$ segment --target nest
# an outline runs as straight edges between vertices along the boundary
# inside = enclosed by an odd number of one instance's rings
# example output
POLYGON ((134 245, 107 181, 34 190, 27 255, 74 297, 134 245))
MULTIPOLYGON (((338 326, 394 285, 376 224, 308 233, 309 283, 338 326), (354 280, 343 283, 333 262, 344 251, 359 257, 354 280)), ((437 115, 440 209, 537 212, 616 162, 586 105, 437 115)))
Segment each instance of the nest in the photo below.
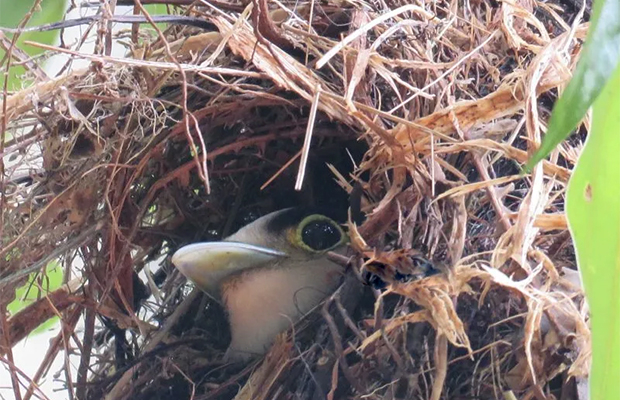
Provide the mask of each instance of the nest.
POLYGON ((536 2, 339 2, 182 2, 167 1, 178 20, 162 31, 159 24, 137 24, 117 36, 131 45, 126 58, 110 57, 112 37, 106 18, 92 23, 99 27, 95 54, 57 48, 51 50, 90 60, 90 67, 49 79, 37 78, 31 87, 3 97, 3 141, 1 306, 13 300, 16 288, 28 282, 41 288, 46 296, 2 322, 2 358, 11 360, 11 347, 52 315, 64 322, 36 376, 27 377, 11 366, 15 389, 28 397, 42 395, 36 387, 56 355, 77 357, 62 370, 67 390, 80 399, 270 399, 371 398, 416 399, 581 398, 589 363, 587 312, 564 214, 564 192, 586 128, 526 175, 519 168, 538 146, 556 94, 568 80, 586 33, 588 13, 571 5, 536 2), (221 362, 228 342, 226 317, 219 306, 189 285, 169 262, 169 254, 185 243, 222 238, 264 213, 299 204, 327 207, 339 211, 351 237, 350 272, 341 287, 317 310, 279 338, 266 356, 246 367, 221 362), (431 261, 443 273, 420 279, 403 279, 413 254, 431 261), (54 259, 65 268, 65 286, 46 292, 45 267, 54 259), (385 287, 364 286, 359 276, 385 287))

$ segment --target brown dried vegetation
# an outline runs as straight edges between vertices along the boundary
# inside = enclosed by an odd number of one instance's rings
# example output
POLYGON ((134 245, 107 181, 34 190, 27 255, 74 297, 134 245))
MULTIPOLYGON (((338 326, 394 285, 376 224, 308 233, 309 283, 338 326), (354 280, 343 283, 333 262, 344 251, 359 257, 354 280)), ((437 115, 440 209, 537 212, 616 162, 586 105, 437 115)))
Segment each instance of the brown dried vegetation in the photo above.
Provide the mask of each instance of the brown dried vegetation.
MULTIPOLYGON (((66 285, 2 322, 1 357, 24 387, 14 389, 23 398, 42 397, 36 384, 58 353, 78 355, 77 371, 66 364, 64 374, 71 397, 86 399, 337 399, 421 399, 580 398, 587 372, 590 340, 585 307, 563 211, 564 192, 583 135, 561 147, 529 174, 520 175, 520 167, 540 142, 554 98, 570 76, 587 30, 583 10, 536 1, 471 0, 422 2, 376 1, 270 2, 258 0, 238 2, 161 0, 176 14, 196 17, 213 24, 210 31, 181 24, 136 26, 119 34, 131 45, 126 58, 111 57, 112 33, 105 18, 98 23, 97 46, 93 54, 59 48, 48 49, 91 61, 89 67, 54 78, 38 77, 33 85, 17 93, 4 93, 0 115, 4 134, 1 215, 0 281, 2 313, 31 272, 42 272, 50 261, 59 260, 66 269, 66 285), (184 243, 221 237, 261 214, 298 203, 339 209, 346 221, 348 204, 354 204, 348 226, 351 238, 351 274, 318 311, 280 337, 266 357, 245 368, 223 364, 221 357, 227 345, 225 315, 209 298, 191 290, 165 256, 184 243), (11 366, 11 347, 53 314, 64 322, 36 376, 26 377, 11 366), (432 260, 443 273, 405 283, 397 276, 409 273, 403 260, 416 253, 432 260), (357 277, 369 270, 389 285, 383 292, 362 285, 357 277), (82 316, 85 329, 75 330, 82 316)), ((139 3, 135 13, 147 15, 139 3)))

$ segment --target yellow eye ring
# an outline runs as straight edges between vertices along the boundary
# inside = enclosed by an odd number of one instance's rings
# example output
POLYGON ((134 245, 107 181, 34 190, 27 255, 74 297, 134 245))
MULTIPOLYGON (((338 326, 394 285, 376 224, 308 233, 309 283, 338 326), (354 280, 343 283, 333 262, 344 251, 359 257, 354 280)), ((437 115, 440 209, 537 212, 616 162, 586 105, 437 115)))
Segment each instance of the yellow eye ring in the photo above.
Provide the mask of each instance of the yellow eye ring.
POLYGON ((314 253, 323 253, 333 249, 341 245, 347 241, 347 237, 343 229, 333 220, 323 215, 317 214, 313 214, 303 219, 298 225, 296 229, 290 231, 292 237, 289 238, 294 245, 304 250, 314 253))

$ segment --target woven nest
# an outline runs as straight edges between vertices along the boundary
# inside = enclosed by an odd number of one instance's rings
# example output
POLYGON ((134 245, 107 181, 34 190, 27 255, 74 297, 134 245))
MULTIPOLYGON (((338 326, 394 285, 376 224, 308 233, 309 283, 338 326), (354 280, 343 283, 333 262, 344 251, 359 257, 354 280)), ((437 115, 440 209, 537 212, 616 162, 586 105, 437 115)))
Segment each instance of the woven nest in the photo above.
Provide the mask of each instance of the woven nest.
POLYGON ((561 146, 528 175, 519 169, 539 143, 557 93, 568 80, 586 33, 588 13, 567 3, 470 1, 402 2, 213 2, 171 7, 173 14, 189 17, 160 31, 159 25, 139 24, 119 34, 131 46, 125 59, 106 56, 112 37, 106 21, 99 22, 96 55, 54 48, 91 61, 88 69, 70 71, 55 79, 38 79, 31 87, 4 97, 3 126, 9 135, 3 144, 1 304, 4 308, 33 271, 45 293, 44 266, 56 259, 66 268, 66 285, 2 322, 2 357, 10 357, 11 347, 53 314, 62 317, 64 331, 52 342, 40 374, 30 378, 12 372, 28 387, 27 396, 42 396, 35 388, 53 358, 78 354, 78 362, 62 371, 69 391, 82 399, 384 399, 521 399, 582 398, 589 361, 587 314, 563 210, 565 189, 586 132, 561 146), (225 314, 217 304, 191 287, 170 263, 169 254, 185 243, 222 238, 262 214, 300 203, 338 209, 351 235, 349 274, 342 285, 320 308, 278 338, 267 355, 247 366, 225 364, 221 359, 230 339, 225 314), (413 253, 432 261, 443 273, 417 280, 402 280, 413 253), (383 291, 363 284, 363 280, 384 283, 383 291))

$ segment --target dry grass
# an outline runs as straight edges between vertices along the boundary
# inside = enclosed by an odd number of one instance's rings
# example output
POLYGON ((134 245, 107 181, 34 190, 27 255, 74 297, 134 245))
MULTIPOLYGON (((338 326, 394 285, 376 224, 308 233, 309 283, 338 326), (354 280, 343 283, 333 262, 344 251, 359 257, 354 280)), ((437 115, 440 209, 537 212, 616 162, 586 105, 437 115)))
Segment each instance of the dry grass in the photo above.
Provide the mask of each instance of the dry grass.
POLYGON ((125 59, 111 57, 112 34, 106 21, 92 24, 98 29, 96 53, 47 48, 91 61, 90 68, 47 79, 34 70, 35 84, 17 93, 4 93, 2 104, 2 160, 0 303, 3 311, 31 272, 39 272, 38 285, 46 286, 41 273, 52 259, 66 267, 66 285, 2 322, 1 359, 24 386, 14 391, 23 398, 44 397, 35 386, 60 351, 68 361, 63 372, 71 398, 106 399, 274 399, 297 398, 422 399, 579 398, 589 363, 587 312, 577 278, 574 255, 563 212, 564 191, 589 121, 578 137, 564 144, 528 175, 519 169, 540 142, 555 97, 569 78, 587 29, 582 10, 535 1, 341 2, 269 2, 258 0, 248 3, 205 2, 174 8, 174 12, 211 22, 211 31, 176 23, 162 32, 156 25, 136 25, 120 34, 132 46, 125 59), (165 256, 184 243, 224 236, 261 213, 299 203, 333 207, 345 213, 350 203, 357 225, 350 220, 352 271, 342 287, 315 313, 279 339, 265 359, 243 369, 220 362, 227 343, 226 319, 219 308, 187 285, 165 256), (53 314, 63 319, 63 330, 53 342, 36 376, 26 377, 11 366, 12 346, 53 314), (397 277, 410 272, 414 253, 432 260, 444 273, 403 283, 397 277), (361 285, 356 277, 371 272, 389 284, 383 293, 361 285), (67 354, 79 354, 79 364, 70 368, 67 354), (75 331, 81 317, 85 330, 75 331))

